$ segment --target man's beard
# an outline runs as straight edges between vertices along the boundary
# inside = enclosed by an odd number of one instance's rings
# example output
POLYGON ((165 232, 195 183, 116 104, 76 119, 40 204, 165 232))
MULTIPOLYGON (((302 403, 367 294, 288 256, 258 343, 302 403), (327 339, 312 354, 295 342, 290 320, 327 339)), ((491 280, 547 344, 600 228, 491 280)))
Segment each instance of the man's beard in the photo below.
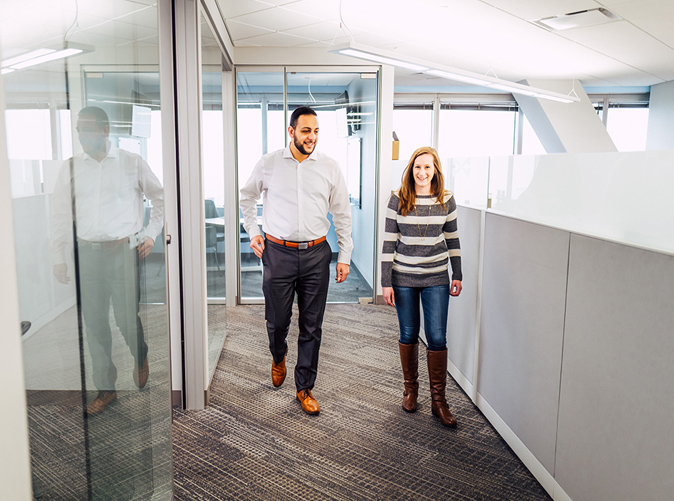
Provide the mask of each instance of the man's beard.
POLYGON ((296 137, 293 137, 293 142, 297 150, 302 154, 307 156, 311 154, 315 148, 317 141, 314 141, 312 150, 309 152, 305 149, 304 144, 298 141, 296 137))

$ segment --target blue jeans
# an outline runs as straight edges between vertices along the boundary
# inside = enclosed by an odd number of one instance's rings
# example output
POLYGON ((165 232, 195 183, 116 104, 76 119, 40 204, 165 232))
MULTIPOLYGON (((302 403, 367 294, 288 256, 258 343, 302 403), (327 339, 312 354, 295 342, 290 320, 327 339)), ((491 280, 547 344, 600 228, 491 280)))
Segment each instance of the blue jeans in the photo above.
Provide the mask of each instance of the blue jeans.
POLYGON ((429 351, 441 351, 446 349, 446 329, 448 313, 449 293, 450 289, 448 284, 439 286, 425 287, 405 287, 393 286, 394 295, 400 330, 400 344, 417 344, 420 327, 420 297, 423 308, 424 316, 424 327, 429 351))

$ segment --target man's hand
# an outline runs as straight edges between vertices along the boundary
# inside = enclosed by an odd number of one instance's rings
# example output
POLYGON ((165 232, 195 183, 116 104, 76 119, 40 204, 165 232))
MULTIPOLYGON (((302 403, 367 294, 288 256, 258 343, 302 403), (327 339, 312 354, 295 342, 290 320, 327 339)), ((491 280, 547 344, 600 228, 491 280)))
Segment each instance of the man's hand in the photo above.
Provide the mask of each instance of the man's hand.
POLYGON ((461 281, 457 280, 453 280, 450 287, 450 295, 453 296, 459 296, 462 290, 462 286, 461 281))
POLYGON ((151 251, 154 245, 154 240, 148 236, 144 241, 137 246, 139 257, 142 261, 151 251))
POLYGON ((255 235, 257 236, 252 237, 250 242, 250 246, 253 251, 257 257, 261 259, 265 246, 264 242, 264 238, 260 235, 255 235))
POLYGON ((349 266, 348 264, 340 263, 338 262, 336 266, 336 283, 340 283, 345 281, 349 273, 349 266))
POLYGON ((70 282, 70 278, 67 274, 67 266, 64 262, 63 264, 58 264, 54 265, 53 272, 54 276, 56 277, 57 281, 63 284, 66 284, 70 282))
POLYGON ((395 306, 395 304, 394 291, 392 287, 382 287, 382 290, 383 298, 386 304, 391 306, 395 306))

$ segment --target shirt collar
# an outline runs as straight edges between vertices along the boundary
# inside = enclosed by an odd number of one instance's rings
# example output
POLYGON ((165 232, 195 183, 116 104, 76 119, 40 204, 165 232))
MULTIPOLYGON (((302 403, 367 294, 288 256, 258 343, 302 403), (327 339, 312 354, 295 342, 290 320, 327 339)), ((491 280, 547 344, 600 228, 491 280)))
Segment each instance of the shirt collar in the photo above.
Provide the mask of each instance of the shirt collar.
MULTIPOLYGON (((292 154, 291 149, 290 151, 290 146, 289 144, 284 148, 283 158, 289 158, 294 160, 297 161, 292 154)), ((315 155, 314 157, 315 150, 304 160, 316 160, 315 155)))
MULTIPOLYGON (((101 163, 107 159, 110 158, 117 159, 119 155, 119 149, 111 144, 107 152, 106 156, 101 162, 101 163)), ((95 160, 92 156, 85 152, 83 152, 83 157, 86 161, 90 159, 95 160)))

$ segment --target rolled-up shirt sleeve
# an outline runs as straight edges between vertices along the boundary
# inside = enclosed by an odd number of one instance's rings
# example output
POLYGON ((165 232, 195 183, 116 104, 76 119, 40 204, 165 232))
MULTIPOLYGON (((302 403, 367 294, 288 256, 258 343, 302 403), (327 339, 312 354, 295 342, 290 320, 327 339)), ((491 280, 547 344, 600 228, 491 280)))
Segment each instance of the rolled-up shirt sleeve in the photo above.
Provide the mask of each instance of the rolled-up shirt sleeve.
POLYGON ((52 236, 50 245, 53 258, 53 265, 62 264, 66 262, 66 257, 65 252, 67 247, 72 244, 73 236, 71 184, 70 181, 71 177, 70 170, 72 159, 63 162, 58 174, 51 201, 51 214, 52 236))
POLYGON ((352 227, 351 214, 351 206, 347 187, 342 172, 337 168, 336 178, 330 193, 329 208, 329 212, 332 213, 339 250, 337 263, 350 264, 350 260, 353 249, 353 244, 351 236, 352 227))
POLYGON ((240 206, 244 221, 244 228, 251 239, 255 236, 262 236, 262 232, 257 222, 257 210, 256 205, 263 189, 264 159, 262 158, 257 163, 250 177, 244 186, 240 191, 240 206))
POLYGON ((146 198, 151 202, 152 206, 148 225, 145 229, 145 235, 151 238, 155 241, 161 232, 164 224, 164 191, 162 185, 149 166, 145 161, 141 160, 141 173, 140 186, 146 198))

